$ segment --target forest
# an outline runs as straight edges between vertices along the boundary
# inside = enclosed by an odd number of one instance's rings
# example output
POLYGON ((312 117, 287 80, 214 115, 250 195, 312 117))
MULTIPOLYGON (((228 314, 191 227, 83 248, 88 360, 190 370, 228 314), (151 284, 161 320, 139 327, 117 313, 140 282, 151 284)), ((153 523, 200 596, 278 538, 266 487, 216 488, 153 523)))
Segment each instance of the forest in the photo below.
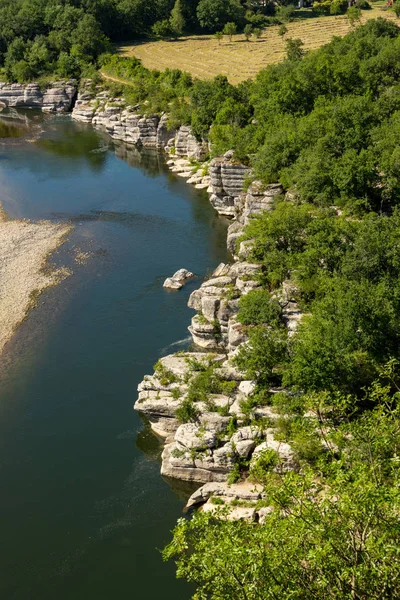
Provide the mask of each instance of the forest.
POLYGON ((22 82, 49 75, 57 75, 63 77, 76 77, 93 75, 98 57, 110 48, 113 42, 139 39, 149 35, 178 36, 184 32, 213 32, 223 29, 227 23, 241 29, 247 24, 264 27, 275 10, 274 3, 261 0, 49 0, 2 0, 0 8, 0 65, 7 80, 22 82))

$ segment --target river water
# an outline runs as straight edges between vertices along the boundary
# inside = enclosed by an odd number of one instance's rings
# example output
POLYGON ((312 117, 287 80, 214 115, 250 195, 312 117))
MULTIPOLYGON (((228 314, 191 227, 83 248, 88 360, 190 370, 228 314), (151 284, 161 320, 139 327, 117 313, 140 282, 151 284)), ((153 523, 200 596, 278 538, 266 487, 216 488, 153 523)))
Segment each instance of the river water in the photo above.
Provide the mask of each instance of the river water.
POLYGON ((197 191, 167 171, 163 157, 155 153, 142 154, 124 144, 113 145, 108 137, 67 117, 47 117, 33 113, 0 116, 0 199, 10 218, 46 219, 72 222, 75 229, 64 246, 50 259, 53 264, 69 266, 73 274, 57 287, 45 292, 0 359, 0 597, 6 600, 98 600, 141 599, 188 600, 192 589, 176 579, 174 565, 163 563, 159 551, 170 538, 170 531, 181 514, 189 490, 177 483, 165 481, 159 474, 161 446, 133 408, 137 385, 160 356, 189 346, 187 327, 192 313, 186 305, 189 294, 219 262, 228 260, 225 248, 226 225, 210 207, 206 193, 197 191), (162 289, 162 281, 180 267, 191 269, 199 277, 178 293, 162 289))

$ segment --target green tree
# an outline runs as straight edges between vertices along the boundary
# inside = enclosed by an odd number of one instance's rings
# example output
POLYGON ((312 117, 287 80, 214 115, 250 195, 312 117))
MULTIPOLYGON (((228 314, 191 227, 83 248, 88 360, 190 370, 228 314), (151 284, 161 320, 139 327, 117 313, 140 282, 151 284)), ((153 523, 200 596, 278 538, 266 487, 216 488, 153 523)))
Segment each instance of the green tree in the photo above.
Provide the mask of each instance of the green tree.
POLYGON ((165 38, 171 37, 173 34, 170 21, 169 19, 165 19, 161 21, 158 21, 154 24, 152 28, 152 32, 158 37, 165 38))
POLYGON ((360 22, 361 18, 361 9, 356 6, 350 6, 347 11, 346 14, 347 19, 352 28, 353 27, 354 27, 357 22, 360 22))
POLYGON ((244 9, 239 0, 200 0, 200 1, 197 7, 197 15, 200 26, 214 32, 222 29, 225 24, 230 21, 237 23, 242 22, 244 17, 244 9))
POLYGON ((176 0, 173 8, 171 12, 170 21, 171 28, 175 35, 177 37, 181 36, 183 32, 185 25, 185 19, 183 15, 182 6, 182 0, 176 0))
POLYGON ((232 22, 229 22, 225 24, 223 31, 224 34, 228 36, 230 41, 232 41, 233 34, 234 35, 235 35, 237 31, 237 26, 236 24, 232 22))
POLYGON ((304 52, 303 48, 304 44, 302 40, 298 38, 294 39, 290 38, 286 40, 286 49, 287 59, 290 61, 296 61, 300 60, 304 56, 304 52))
MULTIPOLYGON (((226 519, 231 507, 222 507, 217 514, 198 512, 190 519, 180 519, 171 542, 163 552, 164 559, 175 559, 178 575, 197 585, 196 598, 254 600, 288 600, 292 598, 324 600, 399 600, 400 567, 398 515, 400 474, 397 455, 400 438, 398 392, 393 393, 391 386, 378 381, 367 391, 366 400, 374 400, 376 408, 352 422, 335 426, 336 458, 320 459, 316 467, 303 463, 301 474, 291 473, 277 477, 271 471, 274 465, 273 457, 266 456, 258 469, 255 464, 251 473, 264 488, 265 505, 270 511, 260 524, 226 519)), ((381 375, 385 378, 394 375, 389 365, 381 375)))
POLYGON ((219 31, 214 34, 215 39, 217 40, 219 45, 220 45, 221 42, 223 38, 223 32, 221 31, 219 31))
POLYGON ((288 31, 288 29, 285 24, 281 24, 278 30, 278 35, 282 37, 282 40, 288 31))
POLYGON ((253 35, 257 41, 259 39, 262 35, 262 29, 258 27, 254 27, 256 28, 253 28, 253 35))
POLYGON ((253 28, 251 24, 247 24, 244 29, 244 35, 246 39, 248 42, 253 34, 253 28))

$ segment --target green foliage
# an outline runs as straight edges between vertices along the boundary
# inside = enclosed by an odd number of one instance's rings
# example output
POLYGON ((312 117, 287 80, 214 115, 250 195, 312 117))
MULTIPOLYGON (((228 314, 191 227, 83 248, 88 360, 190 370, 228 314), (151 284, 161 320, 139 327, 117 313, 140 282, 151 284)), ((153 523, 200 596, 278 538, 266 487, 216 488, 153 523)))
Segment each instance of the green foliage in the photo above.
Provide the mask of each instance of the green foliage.
POLYGON ((223 32, 221 31, 219 31, 214 34, 215 39, 218 41, 219 45, 220 44, 223 38, 223 32))
POLYGON ((244 10, 239 0, 200 0, 197 7, 197 17, 199 22, 202 27, 214 32, 222 29, 226 23, 231 22, 239 24, 244 20, 244 10))
POLYGON ((210 499, 210 502, 215 505, 223 505, 225 504, 223 499, 219 497, 212 496, 210 499))
POLYGON ((225 381, 215 372, 215 368, 213 365, 209 365, 206 369, 202 369, 190 380, 187 395, 188 400, 192 402, 209 402, 209 394, 224 394, 229 395, 236 389, 237 385, 235 381, 225 381))
POLYGON ((179 380, 177 376, 170 370, 165 367, 161 361, 158 361, 153 367, 156 376, 160 381, 161 385, 167 385, 175 383, 179 380))
POLYGON ((164 559, 173 558, 176 562, 179 576, 193 582, 197 587, 196 598, 210 598, 254 600, 299 598, 334 599, 386 600, 399 598, 400 565, 398 516, 399 496, 399 462, 397 458, 400 437, 398 392, 393 393, 388 386, 376 381, 366 395, 374 398, 376 409, 364 413, 355 421, 343 423, 336 428, 335 437, 337 458, 322 452, 312 453, 314 466, 304 464, 301 472, 275 476, 271 471, 278 457, 269 451, 252 464, 252 477, 264 485, 265 505, 271 508, 262 525, 239 521, 234 522, 199 512, 191 520, 179 519, 172 542, 164 550, 164 559))
POLYGON ((263 326, 257 326, 250 330, 249 335, 249 344, 241 347, 235 359, 235 361, 239 368, 245 371, 248 378, 257 380, 261 385, 268 385, 280 382, 283 366, 287 359, 287 332, 285 328, 273 329, 263 326))
POLYGON ((361 10, 358 6, 354 5, 354 6, 349 7, 346 13, 346 16, 351 26, 354 27, 357 22, 360 22, 361 18, 361 10))
POLYGON ((290 4, 286 4, 288 5, 283 5, 279 6, 275 13, 277 17, 280 21, 287 22, 288 22, 292 21, 295 15, 295 7, 290 4))
POLYGON ((227 22, 229 23, 226 23, 223 29, 223 33, 229 37, 230 41, 232 41, 232 37, 237 33, 237 26, 236 24, 232 22, 227 22))
POLYGON ((368 0, 356 0, 356 3, 355 3, 358 8, 362 10, 369 10, 372 8, 368 0))
POLYGON ((247 24, 244 29, 244 34, 247 41, 249 41, 251 37, 253 34, 253 27, 251 24, 247 24))
POLYGON ((292 61, 296 61, 300 60, 304 55, 304 51, 302 48, 304 44, 301 39, 292 39, 290 38, 285 41, 286 49, 287 60, 292 61))
POLYGON ((188 399, 184 399, 176 410, 175 415, 180 423, 197 422, 200 413, 196 407, 195 408, 194 402, 188 399))
POLYGON ((171 12, 170 21, 170 25, 173 32, 176 37, 178 37, 182 34, 185 27, 186 22, 183 13, 182 0, 176 0, 173 8, 171 12))
POLYGON ((156 36, 164 39, 172 36, 174 32, 169 19, 165 19, 158 21, 153 25, 152 30, 152 31, 156 36))
POLYGON ((285 24, 283 24, 279 27, 278 31, 278 35, 282 37, 283 38, 286 34, 288 31, 288 29, 285 24))
POLYGON ((333 15, 344 14, 348 8, 348 4, 347 0, 321 0, 323 1, 314 2, 313 7, 313 11, 317 14, 329 14, 333 15))
POLYGON ((265 290, 253 290, 240 298, 238 318, 239 322, 245 325, 255 325, 268 324, 272 326, 275 326, 279 324, 282 310, 276 298, 273 298, 269 292, 265 290))

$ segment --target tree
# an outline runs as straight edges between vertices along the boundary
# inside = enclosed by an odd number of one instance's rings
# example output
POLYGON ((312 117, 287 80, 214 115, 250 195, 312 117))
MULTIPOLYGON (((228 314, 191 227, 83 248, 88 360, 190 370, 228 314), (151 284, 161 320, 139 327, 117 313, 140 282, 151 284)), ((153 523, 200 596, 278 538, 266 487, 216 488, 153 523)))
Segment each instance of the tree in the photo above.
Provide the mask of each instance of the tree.
POLYGON ((200 1, 197 7, 197 16, 200 26, 214 32, 222 29, 225 24, 230 21, 237 23, 243 22, 244 13, 244 9, 241 5, 240 0, 200 0, 200 1))
POLYGON ((219 31, 214 34, 215 39, 217 40, 219 45, 220 45, 221 41, 223 38, 223 32, 221 31, 219 31))
POLYGON ((346 14, 347 19, 351 26, 351 27, 355 27, 356 22, 360 22, 361 18, 361 9, 356 6, 350 6, 347 11, 346 14))
POLYGON ((276 15, 281 21, 288 22, 292 21, 294 17, 295 13, 295 8, 293 5, 289 4, 284 6, 279 6, 278 10, 276 11, 276 15))
POLYGON ((301 48, 305 45, 302 40, 298 38, 294 39, 290 38, 286 41, 286 47, 287 59, 290 61, 299 61, 304 55, 304 50, 301 48))
POLYGON ((253 34, 253 28, 251 24, 247 24, 244 29, 244 34, 247 42, 250 38, 253 34))
POLYGON ((165 20, 158 21, 154 24, 152 28, 152 32, 158 37, 165 38, 171 37, 172 34, 173 36, 173 32, 171 28, 171 24, 169 19, 163 19, 165 20))
POLYGON ((257 41, 261 36, 262 34, 262 29, 257 27, 253 29, 253 35, 257 41))
POLYGON ((170 21, 170 26, 176 37, 182 35, 185 25, 185 21, 182 10, 182 0, 176 0, 175 4, 171 12, 170 21))
MULTIPOLYGON (((399 484, 398 448, 400 443, 398 392, 393 393, 391 386, 377 380, 366 393, 366 403, 373 401, 377 407, 349 423, 333 426, 337 460, 330 452, 326 457, 322 454, 316 467, 303 460, 301 472, 277 476, 272 471, 274 466, 273 455, 262 457, 251 468, 252 477, 264 488, 263 497, 268 510, 261 523, 227 520, 231 508, 229 504, 221 507, 216 513, 198 512, 190 519, 179 519, 172 541, 164 550, 164 559, 175 559, 178 575, 197 585, 196 598, 226 600, 288 600, 292 599, 337 600, 399 600, 400 558, 399 554, 400 534, 398 526, 399 484)), ((383 382, 393 375, 390 365, 382 373, 383 382)), ((319 396, 312 406, 321 408, 319 396)), ((324 438, 328 446, 333 438, 324 438)))
POLYGON ((285 24, 281 24, 278 31, 278 35, 282 37, 282 40, 288 31, 288 29, 285 24))
POLYGON ((228 22, 224 27, 223 32, 225 35, 229 36, 229 40, 232 41, 233 34, 234 35, 235 35, 237 31, 237 26, 236 24, 232 22, 228 22))
POLYGON ((395 13, 398 18, 400 18, 400 2, 398 1, 394 3, 394 7, 393 8, 395 13))

